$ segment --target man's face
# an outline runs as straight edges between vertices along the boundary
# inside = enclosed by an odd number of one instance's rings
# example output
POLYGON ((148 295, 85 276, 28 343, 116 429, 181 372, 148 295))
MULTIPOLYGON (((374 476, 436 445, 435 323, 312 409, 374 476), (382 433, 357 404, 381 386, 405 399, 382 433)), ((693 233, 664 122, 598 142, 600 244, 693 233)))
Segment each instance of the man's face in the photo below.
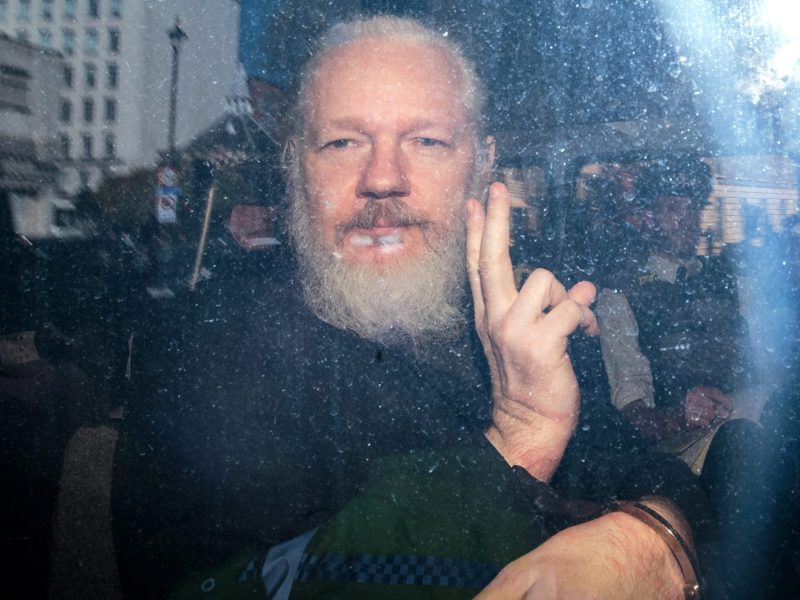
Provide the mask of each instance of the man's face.
POLYGON ((700 233, 700 212, 688 196, 666 196, 657 198, 653 202, 653 227, 659 250, 671 256, 684 259, 690 258, 695 254, 700 233))
POLYGON ((441 50, 410 42, 364 39, 334 50, 322 61, 308 93, 305 136, 300 148, 303 180, 312 223, 322 247, 347 265, 365 267, 379 272, 422 256, 431 245, 432 238, 463 226, 464 205, 474 168, 474 139, 461 98, 459 75, 441 50))

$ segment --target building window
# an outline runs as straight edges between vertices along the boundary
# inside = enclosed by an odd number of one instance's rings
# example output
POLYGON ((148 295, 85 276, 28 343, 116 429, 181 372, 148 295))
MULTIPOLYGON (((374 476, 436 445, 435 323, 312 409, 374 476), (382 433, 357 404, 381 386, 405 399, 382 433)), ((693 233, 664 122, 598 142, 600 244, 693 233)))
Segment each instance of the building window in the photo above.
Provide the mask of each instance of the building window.
POLYGON ((73 55, 75 48, 75 34, 74 30, 70 29, 63 29, 63 50, 66 55, 73 55))
POLYGON ((18 21, 23 22, 29 22, 31 18, 31 0, 19 0, 18 9, 18 21))
POLYGON ((53 17, 53 0, 42 0, 41 15, 42 19, 46 21, 51 21, 53 17))
POLYGON ((41 29, 39 32, 40 44, 43 48, 47 49, 51 49, 53 45, 52 38, 52 34, 50 30, 45 29, 41 29))
POLYGON ((93 159, 93 140, 91 135, 87 133, 82 135, 82 150, 83 152, 82 157, 85 159, 93 159))
POLYGON ((94 89, 96 86, 96 65, 92 63, 84 63, 85 75, 85 85, 87 89, 94 89))
POLYGON ((70 101, 62 98, 60 101, 60 121, 66 124, 70 123, 72 119, 72 105, 70 101))
POLYGON ((0 23, 6 22, 7 18, 8 0, 0 0, 0 23))
POLYGON ((108 33, 109 35, 109 51, 115 53, 120 52, 121 42, 121 35, 119 29, 109 29, 108 33))
POLYGON ((104 104, 104 112, 105 122, 112 123, 116 121, 117 109, 117 104, 115 98, 106 98, 104 104))
POLYGON ((89 54, 96 54, 98 47, 98 33, 96 29, 90 28, 85 30, 86 37, 85 38, 85 52, 89 54))
MULTIPOLYGON (((84 190, 89 189, 89 184, 90 176, 88 171, 82 170, 79 173, 80 188, 84 190)), ((92 142, 90 138, 89 141, 92 142)), ((91 148, 91 142, 90 146, 91 148)))
POLYGON ((0 105, 7 107, 22 113, 30 113, 30 88, 31 76, 28 71, 12 65, 0 64, 0 105))
POLYGON ((116 141, 114 133, 107 133, 105 136, 105 158, 112 159, 116 157, 116 141))
POLYGON ((87 9, 87 13, 90 18, 98 18, 100 10, 99 9, 99 0, 88 0, 87 9))
POLYGON ((112 17, 119 18, 122 16, 122 0, 111 0, 110 13, 112 17))
POLYGON ((63 87, 68 88, 72 88, 73 86, 74 73, 73 69, 70 65, 64 64, 62 72, 62 83, 63 87))
POLYGON ((89 123, 93 122, 94 118, 94 100, 91 98, 84 98, 83 103, 83 116, 84 122, 89 123))
POLYGON ((64 0, 64 19, 74 20, 76 17, 76 0, 64 0))
POLYGON ((109 89, 117 89, 119 82, 119 72, 118 67, 116 63, 107 63, 106 80, 106 84, 109 89))
POLYGON ((71 142, 70 138, 67 134, 59 134, 59 138, 60 154, 62 159, 66 160, 70 160, 71 150, 71 142))

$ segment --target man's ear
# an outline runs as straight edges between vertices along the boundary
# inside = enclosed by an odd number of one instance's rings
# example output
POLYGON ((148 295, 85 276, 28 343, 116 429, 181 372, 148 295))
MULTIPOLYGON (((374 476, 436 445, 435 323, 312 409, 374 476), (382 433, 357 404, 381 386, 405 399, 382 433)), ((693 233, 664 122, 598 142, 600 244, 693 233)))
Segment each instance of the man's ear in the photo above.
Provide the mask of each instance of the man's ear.
POLYGON ((296 155, 298 144, 297 136, 290 136, 284 144, 281 156, 281 163, 282 167, 287 168, 296 155))
POLYGON ((479 149, 479 154, 477 162, 481 181, 488 186, 495 160, 495 140, 493 136, 487 136, 484 140, 479 149))
POLYGON ((496 147, 495 138, 490 135, 485 138, 484 145, 485 150, 486 164, 487 172, 489 172, 494 168, 496 147))

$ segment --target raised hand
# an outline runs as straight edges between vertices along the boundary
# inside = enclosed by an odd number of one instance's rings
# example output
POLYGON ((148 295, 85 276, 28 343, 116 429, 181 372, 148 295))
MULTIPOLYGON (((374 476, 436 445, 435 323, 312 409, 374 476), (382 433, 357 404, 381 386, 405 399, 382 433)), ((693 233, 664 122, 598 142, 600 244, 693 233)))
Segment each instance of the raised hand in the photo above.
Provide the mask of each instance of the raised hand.
POLYGON ((520 465, 540 480, 548 481, 557 467, 576 424, 579 408, 578 385, 566 350, 568 338, 580 325, 589 334, 597 334, 597 322, 589 307, 595 296, 595 287, 590 283, 581 281, 568 292, 549 271, 540 269, 533 272, 518 293, 515 286, 509 250, 510 197, 504 185, 495 183, 490 187, 488 209, 485 215, 480 204, 474 200, 468 202, 467 247, 468 273, 474 302, 476 327, 491 370, 493 393, 493 424, 487 432, 487 437, 510 464, 520 465))

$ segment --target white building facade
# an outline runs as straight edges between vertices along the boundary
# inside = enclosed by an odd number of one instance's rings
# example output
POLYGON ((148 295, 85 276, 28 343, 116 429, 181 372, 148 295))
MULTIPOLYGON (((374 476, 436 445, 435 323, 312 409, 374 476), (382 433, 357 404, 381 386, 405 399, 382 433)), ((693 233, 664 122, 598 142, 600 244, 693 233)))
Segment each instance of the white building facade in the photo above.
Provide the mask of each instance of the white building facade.
POLYGON ((237 0, 0 0, 0 31, 18 40, 61 52, 65 61, 58 77, 56 115, 57 156, 61 174, 58 185, 68 196, 86 187, 96 188, 104 176, 124 173, 134 168, 154 166, 167 147, 172 54, 168 32, 179 17, 181 29, 189 36, 181 43, 176 113, 176 143, 182 145, 219 117, 237 69, 239 4, 237 0))
POLYGON ((67 216, 63 201, 56 192, 57 174, 55 163, 58 141, 57 135, 58 79, 63 68, 60 53, 53 51, 43 51, 39 48, 10 38, 0 33, 0 188, 3 202, 9 202, 16 232, 31 238, 48 237, 66 230, 58 218, 67 216))

